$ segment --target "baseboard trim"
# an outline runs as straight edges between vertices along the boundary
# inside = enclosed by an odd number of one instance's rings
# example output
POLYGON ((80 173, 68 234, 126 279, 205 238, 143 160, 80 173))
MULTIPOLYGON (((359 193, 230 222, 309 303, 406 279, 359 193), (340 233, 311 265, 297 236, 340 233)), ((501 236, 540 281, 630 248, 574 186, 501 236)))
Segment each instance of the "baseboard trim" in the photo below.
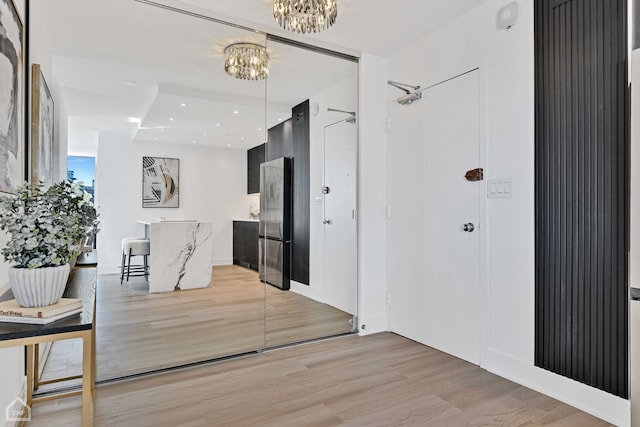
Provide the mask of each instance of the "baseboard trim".
POLYGON ((358 327, 360 336, 364 336, 382 332, 387 332, 389 331, 387 319, 387 314, 380 314, 378 315, 358 315, 358 327))
POLYGON ((318 302, 323 303, 324 302, 319 292, 312 286, 307 285, 291 280, 290 283, 290 291, 294 292, 308 298, 318 302))
POLYGON ((630 402, 614 395, 553 373, 513 358, 498 351, 488 350, 483 356, 482 367, 488 371, 544 394, 613 424, 619 427, 630 427, 630 402))

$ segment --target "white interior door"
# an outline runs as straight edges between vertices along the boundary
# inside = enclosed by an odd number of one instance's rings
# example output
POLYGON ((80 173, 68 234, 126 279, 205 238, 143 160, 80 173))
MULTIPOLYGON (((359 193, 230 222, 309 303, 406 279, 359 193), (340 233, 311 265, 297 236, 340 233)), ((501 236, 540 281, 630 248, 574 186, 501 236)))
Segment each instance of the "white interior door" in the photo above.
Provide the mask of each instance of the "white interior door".
POLYGON ((390 322, 392 331, 476 364, 480 363, 479 324, 479 236, 481 229, 479 214, 480 183, 467 181, 464 176, 467 171, 479 167, 479 113, 478 72, 474 71, 423 92, 423 100, 407 106, 395 104, 392 108, 392 135, 388 149, 388 188, 389 212, 387 269, 391 285, 390 322), (463 231, 463 224, 472 223, 475 229, 471 232, 463 231))
POLYGON ((325 279, 324 290, 324 302, 350 314, 355 314, 357 305, 356 276, 357 265, 356 184, 356 159, 357 127, 355 123, 350 123, 345 120, 325 127, 324 144, 324 187, 329 191, 324 196, 324 275, 325 279))

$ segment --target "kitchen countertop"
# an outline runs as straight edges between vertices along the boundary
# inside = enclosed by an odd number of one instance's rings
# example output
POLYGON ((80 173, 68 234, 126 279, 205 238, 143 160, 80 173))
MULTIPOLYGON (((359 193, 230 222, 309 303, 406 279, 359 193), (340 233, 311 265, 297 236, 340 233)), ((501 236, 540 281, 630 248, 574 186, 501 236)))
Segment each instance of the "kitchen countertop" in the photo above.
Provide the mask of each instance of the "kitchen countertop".
POLYGON ((233 219, 233 221, 246 222, 259 222, 259 219, 241 219, 235 218, 237 219, 233 219))

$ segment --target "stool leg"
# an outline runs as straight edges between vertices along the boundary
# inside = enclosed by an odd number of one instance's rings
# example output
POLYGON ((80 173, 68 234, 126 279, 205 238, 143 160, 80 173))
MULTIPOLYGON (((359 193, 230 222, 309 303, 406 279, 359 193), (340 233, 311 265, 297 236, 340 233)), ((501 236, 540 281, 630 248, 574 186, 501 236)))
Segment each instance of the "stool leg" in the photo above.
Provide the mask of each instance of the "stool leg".
POLYGON ((126 256, 123 250, 122 254, 121 269, 121 284, 123 284, 123 281, 125 269, 125 262, 126 256))
POLYGON ((148 256, 146 255, 143 256, 144 262, 143 260, 144 270, 145 280, 148 281, 148 256))
POLYGON ((128 259, 127 268, 127 282, 129 282, 130 271, 131 263, 131 249, 129 249, 128 259))

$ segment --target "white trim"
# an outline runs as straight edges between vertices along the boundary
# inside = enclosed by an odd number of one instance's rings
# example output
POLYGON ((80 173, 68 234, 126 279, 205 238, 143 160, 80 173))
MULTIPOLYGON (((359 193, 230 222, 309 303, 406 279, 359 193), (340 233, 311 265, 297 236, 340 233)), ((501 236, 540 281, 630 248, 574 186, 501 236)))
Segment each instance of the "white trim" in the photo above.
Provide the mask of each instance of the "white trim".
POLYGON ((357 325, 360 336, 364 336, 382 332, 388 332, 389 330, 387 319, 387 315, 374 315, 376 316, 358 317, 358 325, 357 325), (365 329, 361 329, 364 324, 365 329))
POLYGON ((290 283, 290 291, 291 291, 318 302, 323 303, 322 295, 316 288, 291 280, 290 283))
POLYGON ((619 427, 630 427, 630 402, 614 395, 542 369, 523 361, 518 360, 495 350, 487 350, 483 363, 484 368, 493 373, 556 399, 615 425, 619 427))

